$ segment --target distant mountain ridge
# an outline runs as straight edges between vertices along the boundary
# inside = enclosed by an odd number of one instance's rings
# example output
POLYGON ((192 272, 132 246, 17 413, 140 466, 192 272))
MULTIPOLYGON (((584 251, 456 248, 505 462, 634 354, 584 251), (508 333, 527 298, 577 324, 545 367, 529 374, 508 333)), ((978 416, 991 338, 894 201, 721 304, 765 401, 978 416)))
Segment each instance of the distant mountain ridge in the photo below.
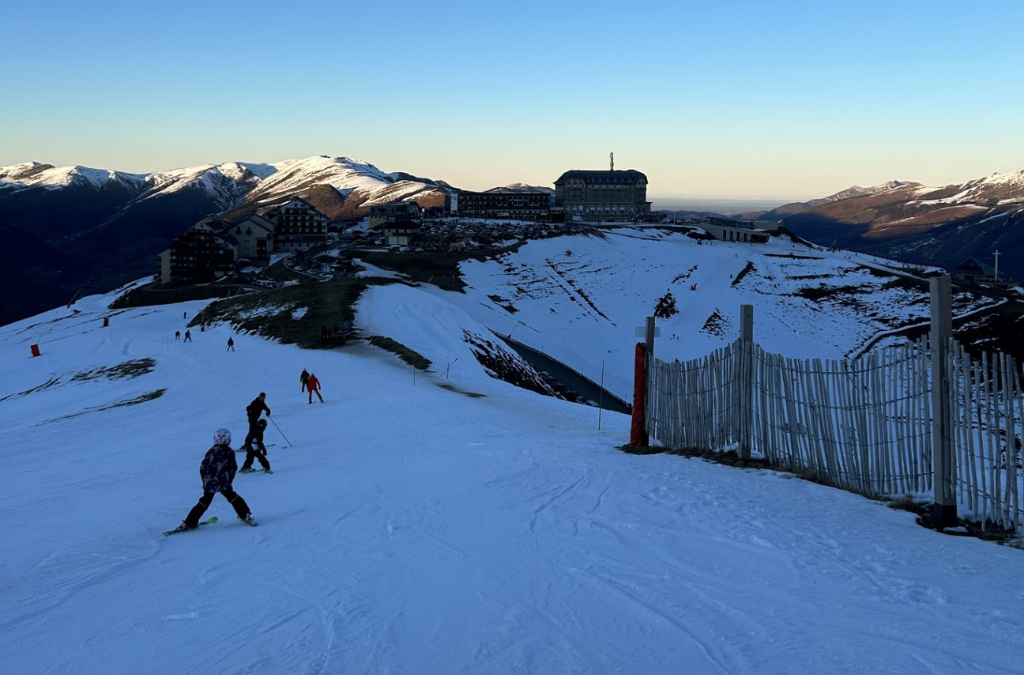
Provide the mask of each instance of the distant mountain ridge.
POLYGON ((991 263, 996 249, 1002 254, 1000 267, 1004 275, 1024 277, 1024 170, 1007 173, 996 173, 960 184, 932 188, 918 183, 894 181, 868 188, 854 187, 823 199, 785 205, 764 214, 762 218, 783 220, 787 227, 803 237, 824 245, 833 245, 892 258, 934 264, 950 269, 971 256, 991 263))
MULTIPOLYGON (((337 194, 337 204, 328 204, 325 214, 334 219, 363 215, 372 205, 403 199, 414 199, 426 205, 439 204, 449 186, 445 182, 415 177, 404 172, 386 173, 369 163, 344 157, 316 156, 270 164, 232 162, 202 165, 169 171, 138 174, 78 166, 60 167, 34 162, 0 167, 0 213, 4 212, 6 203, 25 199, 40 190, 50 193, 71 189, 102 191, 118 187, 125 200, 122 210, 145 200, 164 197, 190 189, 200 190, 224 211, 241 207, 263 210, 293 195, 303 196, 321 186, 331 187, 337 194)), ((17 223, 17 213, 11 221, 33 231, 33 223, 17 223)))

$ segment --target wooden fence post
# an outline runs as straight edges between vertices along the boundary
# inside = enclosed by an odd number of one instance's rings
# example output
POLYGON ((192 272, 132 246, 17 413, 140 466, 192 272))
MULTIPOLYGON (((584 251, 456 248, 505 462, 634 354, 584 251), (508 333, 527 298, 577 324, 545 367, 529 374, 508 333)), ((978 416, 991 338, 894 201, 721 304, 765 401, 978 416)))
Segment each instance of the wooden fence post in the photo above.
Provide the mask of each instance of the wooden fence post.
POLYGON ((937 529, 958 525, 957 506, 953 481, 954 453, 950 398, 950 378, 948 356, 952 336, 951 281, 949 276, 931 277, 930 283, 931 303, 931 330, 930 334, 932 378, 932 446, 934 477, 934 522, 937 529))
POLYGON ((753 423, 753 413, 755 378, 753 321, 754 311, 753 305, 743 303, 740 307, 740 317, 741 361, 743 368, 740 374, 740 414, 741 418, 740 429, 739 455, 741 460, 749 460, 751 455, 753 423))
POLYGON ((644 406, 644 434, 645 442, 649 444, 649 437, 652 430, 652 394, 654 359, 655 355, 654 346, 656 333, 655 322, 655 317, 651 316, 646 318, 645 329, 645 372, 646 392, 644 406))

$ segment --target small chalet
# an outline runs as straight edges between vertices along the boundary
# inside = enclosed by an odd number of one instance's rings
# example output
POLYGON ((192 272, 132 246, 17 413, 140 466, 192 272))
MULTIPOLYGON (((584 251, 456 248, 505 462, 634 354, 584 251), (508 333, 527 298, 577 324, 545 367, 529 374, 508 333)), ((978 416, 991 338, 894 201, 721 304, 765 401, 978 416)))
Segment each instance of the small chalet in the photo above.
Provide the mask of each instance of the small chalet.
POLYGON ((993 266, 982 262, 973 257, 970 257, 949 271, 953 281, 970 282, 993 280, 995 276, 995 270, 993 266))

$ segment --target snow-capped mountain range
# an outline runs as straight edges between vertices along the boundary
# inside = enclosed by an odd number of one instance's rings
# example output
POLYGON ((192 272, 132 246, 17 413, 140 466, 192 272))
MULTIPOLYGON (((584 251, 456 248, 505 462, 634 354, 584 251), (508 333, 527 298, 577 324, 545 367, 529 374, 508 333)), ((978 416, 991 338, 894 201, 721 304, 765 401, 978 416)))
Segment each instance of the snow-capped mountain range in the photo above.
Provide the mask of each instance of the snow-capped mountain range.
POLYGON ((1024 170, 1006 173, 996 173, 960 184, 932 187, 912 182, 891 181, 871 188, 854 187, 819 200, 783 205, 762 217, 783 219, 788 227, 802 236, 818 242, 914 262, 925 262, 951 268, 972 256, 991 265, 995 249, 1005 254, 1000 265, 1004 273, 1018 278, 1024 276, 1024 170))
MULTIPOLYGON (((134 202, 163 196, 189 189, 202 190, 225 211, 244 205, 258 208, 307 191, 318 186, 327 186, 336 190, 342 203, 354 198, 355 203, 348 211, 367 210, 371 205, 404 199, 437 200, 444 192, 445 184, 403 173, 387 173, 364 161, 341 157, 315 156, 268 164, 231 162, 190 167, 170 171, 139 174, 77 166, 59 167, 33 162, 0 167, 0 196, 5 198, 31 189, 58 190, 73 187, 101 190, 115 183, 132 192, 134 202)), ((326 213, 333 218, 340 214, 326 213)))

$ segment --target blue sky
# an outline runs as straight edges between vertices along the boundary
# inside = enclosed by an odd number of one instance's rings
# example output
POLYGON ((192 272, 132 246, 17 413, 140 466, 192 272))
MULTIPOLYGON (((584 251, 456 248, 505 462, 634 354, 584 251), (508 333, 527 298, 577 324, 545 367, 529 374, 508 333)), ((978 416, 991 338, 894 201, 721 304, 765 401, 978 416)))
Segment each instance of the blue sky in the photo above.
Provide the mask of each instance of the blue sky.
POLYGON ((651 196, 786 198, 823 196, 855 184, 870 185, 897 178, 941 185, 1024 168, 1024 3, 1007 1, 711 2, 622 1, 485 3, 448 1, 371 3, 331 2, 16 2, 0 0, 6 66, 0 69, 0 165, 29 161, 146 172, 224 161, 271 162, 320 154, 360 158, 388 171, 407 171, 475 190, 519 181, 549 185, 567 168, 606 168, 609 151, 615 151, 617 167, 645 171, 651 196))

